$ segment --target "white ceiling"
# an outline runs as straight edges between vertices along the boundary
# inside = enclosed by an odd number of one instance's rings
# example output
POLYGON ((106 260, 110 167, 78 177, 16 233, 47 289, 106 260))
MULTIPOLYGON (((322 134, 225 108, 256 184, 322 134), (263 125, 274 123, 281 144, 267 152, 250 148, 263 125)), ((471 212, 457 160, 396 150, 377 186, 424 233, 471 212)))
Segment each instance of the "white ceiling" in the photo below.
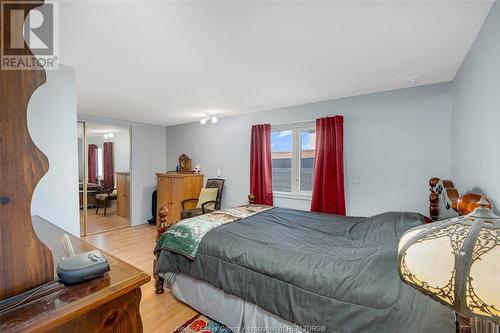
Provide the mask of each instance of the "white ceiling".
POLYGON ((165 1, 112 1, 62 2, 60 6, 60 62, 77 67, 78 113, 166 125, 197 121, 206 113, 220 113, 225 116, 354 95, 451 80, 463 60, 492 5, 492 1, 418 1, 252 1, 165 1), (409 77, 418 77, 414 83, 405 80, 409 77))
MULTIPOLYGON (((105 124, 91 123, 87 122, 86 125, 87 137, 90 138, 104 137, 105 134, 113 133, 115 135, 119 134, 125 135, 129 133, 129 127, 116 126, 105 124)), ((83 138, 83 123, 79 122, 78 125, 78 137, 79 139, 83 138)))

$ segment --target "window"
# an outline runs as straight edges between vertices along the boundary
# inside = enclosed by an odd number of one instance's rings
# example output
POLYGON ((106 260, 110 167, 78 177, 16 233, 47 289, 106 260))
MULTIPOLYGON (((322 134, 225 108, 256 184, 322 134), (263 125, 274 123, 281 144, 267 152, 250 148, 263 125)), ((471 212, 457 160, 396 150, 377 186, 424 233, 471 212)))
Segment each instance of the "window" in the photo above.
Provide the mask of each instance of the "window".
POLYGON ((97 156, 96 160, 97 166, 96 171, 97 169, 97 179, 99 180, 104 179, 103 164, 103 149, 101 145, 97 147, 97 156))
POLYGON ((315 148, 316 134, 315 130, 301 130, 300 135, 300 191, 312 191, 315 157, 315 148))
POLYGON ((272 164, 273 191, 290 192, 292 191, 291 185, 292 183, 292 130, 287 130, 285 131, 271 131, 272 164))
POLYGON ((273 192, 281 192, 293 194, 299 194, 310 195, 312 188, 314 171, 315 153, 315 144, 316 134, 314 124, 309 123, 297 125, 273 126, 271 134, 273 185, 273 192))

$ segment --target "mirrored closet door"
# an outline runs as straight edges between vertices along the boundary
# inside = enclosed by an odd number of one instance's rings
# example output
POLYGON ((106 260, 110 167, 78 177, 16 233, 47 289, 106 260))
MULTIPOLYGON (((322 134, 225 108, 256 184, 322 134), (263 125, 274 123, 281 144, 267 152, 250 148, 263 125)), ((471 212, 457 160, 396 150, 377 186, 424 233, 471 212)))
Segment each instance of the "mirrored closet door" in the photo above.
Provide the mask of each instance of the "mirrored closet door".
POLYGON ((79 183, 80 203, 80 217, 81 235, 89 235, 128 226, 130 226, 130 128, 125 126, 90 122, 78 122, 79 183))

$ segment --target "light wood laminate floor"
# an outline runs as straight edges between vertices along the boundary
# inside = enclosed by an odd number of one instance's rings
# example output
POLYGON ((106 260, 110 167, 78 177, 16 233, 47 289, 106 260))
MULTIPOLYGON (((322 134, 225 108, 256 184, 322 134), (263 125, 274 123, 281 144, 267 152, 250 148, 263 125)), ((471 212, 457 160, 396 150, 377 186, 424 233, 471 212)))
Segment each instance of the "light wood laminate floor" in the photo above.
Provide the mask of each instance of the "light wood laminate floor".
MULTIPOLYGON (((104 216, 104 209, 100 208, 97 214, 95 208, 88 208, 87 215, 87 234, 93 234, 110 230, 117 229, 117 228, 130 226, 130 221, 129 217, 121 217, 116 214, 116 207, 108 207, 107 209, 106 216, 104 216)), ((81 208, 80 213, 80 221, 83 222, 83 211, 81 208)))
MULTIPOLYGON (((122 228, 94 235, 83 237, 82 238, 97 247, 151 274, 153 270, 153 256, 152 252, 154 248, 156 231, 155 227, 150 225, 142 225, 138 226, 122 228)), ((143 324, 144 332, 158 332, 167 333, 174 332, 176 328, 184 323, 195 315, 196 311, 184 304, 176 300, 169 290, 165 288, 165 293, 160 295, 154 294, 154 279, 152 278, 151 282, 141 287, 142 291, 142 298, 140 308, 143 324)))

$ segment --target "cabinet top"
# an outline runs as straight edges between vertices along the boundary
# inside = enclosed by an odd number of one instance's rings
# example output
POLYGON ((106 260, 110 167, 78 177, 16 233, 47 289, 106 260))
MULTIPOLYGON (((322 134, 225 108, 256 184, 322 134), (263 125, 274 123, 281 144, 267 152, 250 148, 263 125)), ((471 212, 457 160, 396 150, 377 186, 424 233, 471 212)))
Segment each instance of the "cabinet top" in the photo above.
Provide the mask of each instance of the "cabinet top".
MULTIPOLYGON (((59 323, 71 320, 100 304, 108 302, 150 281, 150 276, 141 270, 103 251, 111 270, 102 277, 79 284, 65 286, 60 290, 49 294, 41 298, 20 306, 5 313, 0 316, 0 332, 48 331, 59 323)), ((54 260, 54 267, 64 255, 62 248, 59 244, 61 236, 66 232, 38 216, 32 216, 33 227, 40 239, 51 249, 54 260)), ((81 253, 94 250, 94 246, 68 233, 68 235, 76 253, 81 253)))
POLYGON ((156 175, 157 177, 172 178, 176 178, 195 177, 201 177, 205 176, 203 174, 187 173, 171 172, 167 172, 169 173, 157 173, 156 175))

